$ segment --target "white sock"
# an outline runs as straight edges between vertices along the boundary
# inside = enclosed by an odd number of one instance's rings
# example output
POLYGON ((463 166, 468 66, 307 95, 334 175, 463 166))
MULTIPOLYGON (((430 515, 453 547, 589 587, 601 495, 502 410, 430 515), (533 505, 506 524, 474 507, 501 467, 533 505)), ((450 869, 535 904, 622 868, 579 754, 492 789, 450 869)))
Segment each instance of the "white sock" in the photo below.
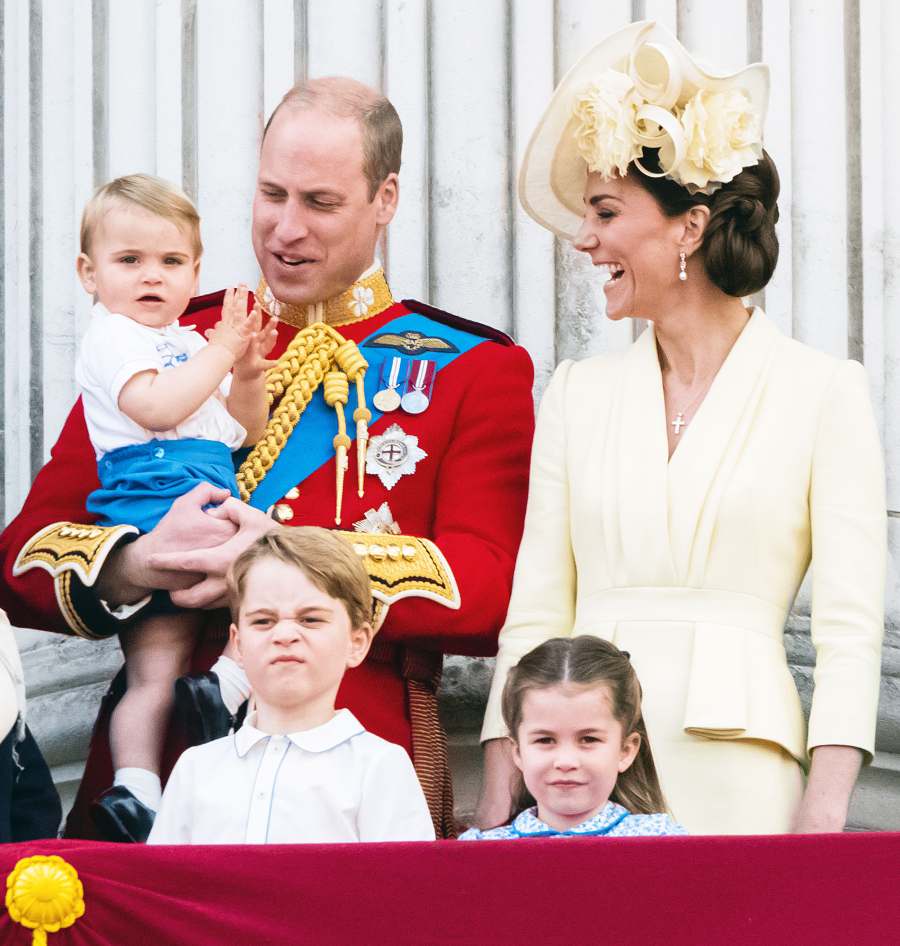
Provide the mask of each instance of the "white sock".
POLYGON ((141 802, 155 812, 159 810, 162 793, 162 789, 159 775, 146 769, 135 767, 126 767, 115 770, 114 785, 121 785, 127 788, 141 802))
POLYGON ((221 694, 225 706, 232 715, 236 714, 241 704, 249 698, 252 689, 244 670, 233 660, 222 654, 210 669, 218 676, 221 694))

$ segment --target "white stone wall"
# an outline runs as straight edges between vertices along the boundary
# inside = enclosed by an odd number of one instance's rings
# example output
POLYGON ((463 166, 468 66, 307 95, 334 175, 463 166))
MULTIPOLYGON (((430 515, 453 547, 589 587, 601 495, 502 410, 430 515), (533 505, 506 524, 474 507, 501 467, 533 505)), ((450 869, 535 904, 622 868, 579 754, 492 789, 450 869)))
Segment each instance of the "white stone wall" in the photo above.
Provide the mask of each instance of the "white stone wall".
MULTIPOLYGON (((0 0, 0 60, 3 72, 0 216, 0 417, 0 520, 14 517, 74 398, 73 356, 90 307, 74 275, 79 210, 95 185, 115 175, 145 170, 178 181, 197 200, 204 222, 203 292, 257 276, 249 238, 250 199, 262 121, 296 76, 344 73, 383 88, 398 107, 406 132, 401 207, 383 251, 397 293, 419 298, 512 332, 535 358, 538 396, 558 360, 628 345, 634 326, 605 322, 589 267, 524 216, 515 203, 514 172, 532 128, 557 79, 597 38, 633 19, 655 16, 709 63, 729 69, 761 58, 772 66, 772 95, 765 141, 782 174, 781 262, 762 302, 779 326, 807 343, 866 364, 886 450, 891 551, 883 689, 876 764, 866 774, 852 811, 855 826, 900 827, 900 577, 900 411, 900 181, 894 169, 900 148, 900 127, 890 107, 900 96, 900 3, 885 0, 0 0)), ((113 642, 106 646, 25 633, 22 640, 31 688, 31 720, 62 784, 76 779, 99 694, 119 659, 113 642)), ((459 765, 462 808, 473 791, 475 726, 488 674, 481 663, 450 662, 444 704, 459 765)), ((808 598, 801 595, 788 639, 795 675, 806 692, 812 659, 807 635, 808 598)))

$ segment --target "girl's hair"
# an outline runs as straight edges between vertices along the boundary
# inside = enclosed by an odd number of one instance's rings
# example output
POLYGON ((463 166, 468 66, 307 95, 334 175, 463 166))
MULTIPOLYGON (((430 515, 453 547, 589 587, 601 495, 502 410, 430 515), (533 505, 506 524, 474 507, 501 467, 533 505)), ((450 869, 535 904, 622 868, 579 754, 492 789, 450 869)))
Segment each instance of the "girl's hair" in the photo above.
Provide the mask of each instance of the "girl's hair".
MULTIPOLYGON (((675 217, 698 205, 709 207, 710 216, 704 235, 701 250, 707 275, 723 292, 734 297, 746 296, 763 288, 771 278, 778 260, 779 244, 775 228, 779 215, 777 203, 780 187, 778 172, 770 156, 764 151, 759 163, 746 168, 710 195, 700 193, 692 194, 684 187, 665 177, 655 178, 645 175, 633 164, 628 174, 653 196, 665 216, 675 217)), ((645 149, 641 162, 649 171, 660 171, 657 149, 645 149)))
MULTIPOLYGON (((511 738, 517 742, 525 694, 530 690, 547 688, 564 684, 586 687, 607 686, 611 697, 613 717, 622 725, 624 738, 636 731, 640 736, 640 747, 632 765, 624 772, 619 774, 611 799, 635 814, 650 814, 664 811, 667 807, 659 782, 641 710, 641 687, 627 654, 605 640, 589 635, 570 638, 556 638, 548 640, 524 656, 509 674, 502 694, 502 713, 511 738)), ((533 803, 525 791, 520 777, 517 813, 533 803)))

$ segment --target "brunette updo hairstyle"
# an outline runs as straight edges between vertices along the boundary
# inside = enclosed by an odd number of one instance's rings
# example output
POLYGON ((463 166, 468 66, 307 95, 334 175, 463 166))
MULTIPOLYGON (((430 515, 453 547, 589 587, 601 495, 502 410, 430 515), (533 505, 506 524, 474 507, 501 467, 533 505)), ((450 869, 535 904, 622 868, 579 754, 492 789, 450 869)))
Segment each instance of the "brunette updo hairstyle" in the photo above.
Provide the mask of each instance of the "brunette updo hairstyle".
MULTIPOLYGON (((701 251, 706 271, 711 281, 729 296, 740 297, 759 291, 769 282, 777 263, 779 248, 775 225, 779 218, 777 203, 780 187, 779 177, 774 163, 766 151, 755 166, 747 167, 732 180, 710 195, 689 193, 687 189, 667 178, 650 178, 632 163, 628 173, 655 199, 665 216, 674 217, 687 212, 692 206, 703 205, 710 209, 710 217, 704 235, 701 251)), ((650 171, 659 171, 658 151, 645 148, 642 164, 650 171)))

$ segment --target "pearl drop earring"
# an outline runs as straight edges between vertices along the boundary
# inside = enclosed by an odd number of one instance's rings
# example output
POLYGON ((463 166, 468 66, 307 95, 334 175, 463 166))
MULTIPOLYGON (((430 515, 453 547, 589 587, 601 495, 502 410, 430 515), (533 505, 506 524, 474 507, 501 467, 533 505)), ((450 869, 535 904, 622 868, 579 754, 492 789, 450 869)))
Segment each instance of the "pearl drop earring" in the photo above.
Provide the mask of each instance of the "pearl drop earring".
POLYGON ((679 255, 679 272, 678 276, 679 280, 683 282, 687 280, 686 263, 686 255, 684 251, 681 251, 679 255))

